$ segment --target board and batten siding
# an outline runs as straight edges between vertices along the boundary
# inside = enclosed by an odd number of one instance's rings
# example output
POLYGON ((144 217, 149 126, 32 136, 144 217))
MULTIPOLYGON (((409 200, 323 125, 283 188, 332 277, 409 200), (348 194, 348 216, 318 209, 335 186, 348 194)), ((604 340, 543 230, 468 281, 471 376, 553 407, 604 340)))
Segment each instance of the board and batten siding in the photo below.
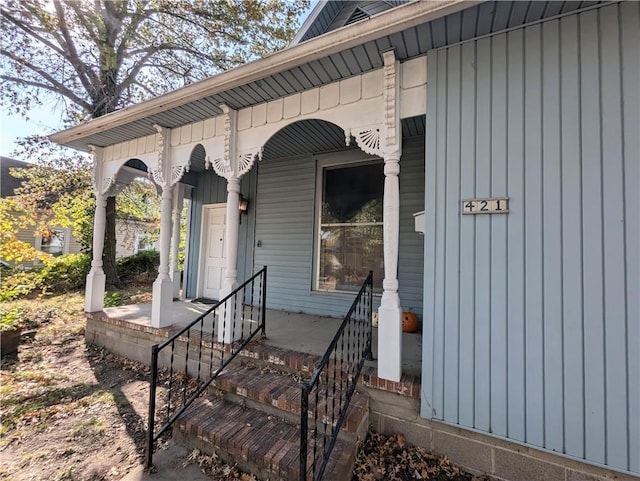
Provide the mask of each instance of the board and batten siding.
MULTIPOLYGON (((255 247, 255 266, 268 265, 268 281, 267 304, 269 308, 337 317, 345 315, 355 295, 312 291, 313 280, 316 167, 313 155, 291 158, 266 160, 258 164, 255 241, 260 243, 262 247, 255 247)), ((399 273, 400 296, 403 307, 410 307, 418 314, 422 313, 423 238, 414 232, 413 213, 423 209, 424 195, 424 136, 404 140, 403 156, 401 161, 400 186, 401 220, 400 224, 399 273)), ((379 297, 374 297, 374 309, 379 306, 379 297)))
MULTIPOLYGON (((185 297, 194 298, 198 296, 197 290, 198 272, 200 261, 200 247, 203 209, 203 205, 226 203, 227 195, 227 183, 225 179, 217 175, 211 169, 203 172, 194 172, 192 176, 196 184, 193 190, 190 213, 190 226, 188 256, 186 270, 186 290, 185 297)), ((239 229, 239 241, 237 267, 238 273, 238 281, 242 282, 252 276, 253 263, 253 232, 255 225, 255 205, 256 171, 255 167, 241 178, 240 192, 249 202, 248 215, 243 215, 239 229)))
POLYGON ((426 157, 426 217, 422 415, 633 473, 640 473, 639 207, 640 2, 612 4, 429 52, 426 157), (496 215, 461 215, 461 199, 509 196, 509 214, 496 215))

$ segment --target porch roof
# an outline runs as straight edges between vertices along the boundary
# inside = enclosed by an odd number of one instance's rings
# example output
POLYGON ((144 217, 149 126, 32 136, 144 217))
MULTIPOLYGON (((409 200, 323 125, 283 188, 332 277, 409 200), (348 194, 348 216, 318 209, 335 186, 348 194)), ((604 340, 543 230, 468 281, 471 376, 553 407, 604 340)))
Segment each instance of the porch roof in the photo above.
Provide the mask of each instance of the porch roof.
POLYGON ((381 53, 394 48, 398 60, 403 61, 426 54, 429 50, 507 29, 599 3, 595 1, 572 2, 546 1, 507 2, 474 0, 438 0, 428 2, 418 1, 399 6, 364 20, 297 44, 267 57, 244 65, 174 91, 51 135, 51 141, 88 152, 90 145, 103 147, 156 133, 153 124, 174 128, 222 114, 220 105, 225 104, 234 109, 240 109, 330 83, 379 68, 383 65, 381 53))

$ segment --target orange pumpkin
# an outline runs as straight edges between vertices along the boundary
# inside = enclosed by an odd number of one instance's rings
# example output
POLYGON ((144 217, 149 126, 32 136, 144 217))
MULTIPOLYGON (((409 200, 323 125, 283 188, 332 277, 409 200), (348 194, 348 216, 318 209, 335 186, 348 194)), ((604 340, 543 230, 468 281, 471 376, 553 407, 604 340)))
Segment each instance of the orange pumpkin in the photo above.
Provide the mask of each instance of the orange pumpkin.
POLYGON ((418 318, 416 314, 410 311, 405 311, 402 315, 402 320, 403 332, 411 333, 417 331, 418 327, 418 318))

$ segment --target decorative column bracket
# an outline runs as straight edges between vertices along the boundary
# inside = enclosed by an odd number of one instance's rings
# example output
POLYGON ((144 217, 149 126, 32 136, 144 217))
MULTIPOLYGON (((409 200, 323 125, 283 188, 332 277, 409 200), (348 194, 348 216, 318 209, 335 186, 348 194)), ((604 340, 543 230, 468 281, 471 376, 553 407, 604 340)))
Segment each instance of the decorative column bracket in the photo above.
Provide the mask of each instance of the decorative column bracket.
POLYGON ((225 129, 224 136, 224 148, 220 157, 216 157, 212 160, 208 156, 205 161, 205 168, 213 168, 216 174, 227 179, 236 178, 240 178, 245 174, 250 171, 254 164, 256 159, 262 160, 263 149, 262 146, 252 149, 246 152, 238 152, 236 147, 238 130, 237 129, 237 111, 222 103, 221 108, 223 112, 225 129))
POLYGON ((109 196, 109 192, 116 183, 117 173, 116 172, 106 177, 104 170, 104 149, 90 144, 89 146, 91 154, 93 158, 92 164, 93 170, 92 186, 96 195, 100 195, 109 196))
POLYGON ((384 146, 385 153, 396 153, 399 157, 401 154, 401 133, 400 110, 399 106, 400 98, 400 81, 399 76, 400 72, 399 63, 396 59, 394 50, 391 50, 383 53, 383 59, 384 63, 383 72, 383 80, 384 128, 385 139, 384 146))
POLYGON ((346 146, 351 146, 351 139, 355 139, 357 146, 364 152, 370 155, 381 157, 383 154, 381 132, 383 129, 383 124, 376 124, 378 125, 355 128, 356 127, 345 129, 345 140, 346 146))

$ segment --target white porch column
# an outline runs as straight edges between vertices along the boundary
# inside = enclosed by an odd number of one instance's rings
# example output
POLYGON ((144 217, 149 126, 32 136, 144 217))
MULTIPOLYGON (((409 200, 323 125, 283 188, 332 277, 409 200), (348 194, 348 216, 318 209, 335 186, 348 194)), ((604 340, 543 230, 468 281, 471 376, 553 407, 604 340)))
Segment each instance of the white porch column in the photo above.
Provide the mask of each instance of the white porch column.
POLYGON ((106 215, 106 195, 96 193, 96 206, 94 218, 93 241, 93 257, 91 265, 91 269, 86 279, 85 300, 85 312, 99 312, 104 308, 105 276, 103 269, 103 253, 105 233, 106 215))
POLYGON ((383 52, 384 68, 384 147, 383 151, 385 182, 384 187, 383 216, 384 266, 383 294, 379 309, 378 346, 378 377, 399 382, 402 372, 402 310, 398 292, 399 286, 397 273, 399 242, 400 197, 399 186, 400 160, 402 149, 402 140, 399 103, 400 95, 399 63, 396 59, 394 51, 383 52))
POLYGON ((178 259, 180 238, 181 215, 183 204, 183 185, 178 183, 174 185, 173 192, 173 228, 171 240, 171 254, 170 275, 173 285, 173 298, 175 299, 180 297, 180 282, 181 272, 178 267, 178 259))
POLYGON ((223 283, 223 289, 228 290, 227 294, 237 287, 237 260, 240 214, 239 209, 240 187, 240 179, 236 177, 230 177, 227 181, 226 227, 225 243, 226 261, 225 277, 223 283))
POLYGON ((172 324, 173 284, 169 276, 169 253, 171 240, 172 210, 172 186, 165 184, 162 188, 161 215, 160 234, 160 262, 158 276, 153 285, 152 296, 152 308, 151 323, 153 327, 162 327, 172 324))
POLYGON ((399 382, 402 372, 402 312, 398 290, 397 268, 398 260, 400 206, 399 197, 399 180, 398 176, 400 171, 399 162, 400 158, 399 154, 385 155, 384 173, 385 177, 383 207, 383 217, 384 263, 385 277, 383 281, 383 293, 379 309, 378 346, 378 377, 399 382))
MULTIPOLYGON (((223 284, 220 294, 221 299, 225 297, 233 291, 238 286, 237 275, 237 259, 238 247, 240 214, 239 210, 240 188, 240 179, 234 175, 227 178, 227 191, 225 241, 225 249, 226 263, 223 284)), ((241 332, 241 325, 242 319, 238 317, 234 330, 232 323, 237 309, 241 309, 241 304, 237 305, 233 302, 227 302, 222 310, 220 310, 220 317, 218 321, 218 337, 219 341, 228 343, 240 338, 241 332), (226 317, 226 323, 223 321, 226 317)))

